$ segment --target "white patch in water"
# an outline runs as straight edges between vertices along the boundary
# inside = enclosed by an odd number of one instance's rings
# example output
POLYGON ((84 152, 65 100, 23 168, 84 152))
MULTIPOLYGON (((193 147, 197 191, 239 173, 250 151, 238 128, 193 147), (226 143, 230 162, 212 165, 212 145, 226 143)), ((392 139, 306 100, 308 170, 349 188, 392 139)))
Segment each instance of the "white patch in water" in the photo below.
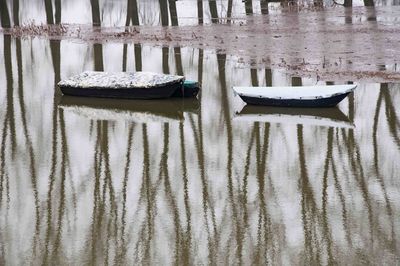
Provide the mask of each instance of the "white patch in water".
POLYGON ((60 106, 65 111, 70 112, 80 116, 86 117, 87 119, 94 120, 100 120, 123 121, 129 121, 139 123, 147 123, 158 122, 156 123, 174 122, 184 120, 183 114, 181 117, 169 117, 151 113, 152 112, 133 112, 129 111, 112 109, 110 110, 93 108, 89 107, 71 106, 60 106))

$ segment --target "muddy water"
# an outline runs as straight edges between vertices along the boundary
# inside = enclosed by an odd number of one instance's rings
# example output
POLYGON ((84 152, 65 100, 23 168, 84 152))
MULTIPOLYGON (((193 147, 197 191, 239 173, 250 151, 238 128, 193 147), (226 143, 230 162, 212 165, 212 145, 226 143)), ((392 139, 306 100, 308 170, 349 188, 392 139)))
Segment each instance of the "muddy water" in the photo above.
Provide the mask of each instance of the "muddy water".
MULTIPOLYGON (((399 263, 400 219, 400 165, 397 159, 400 154, 400 85, 392 83, 359 83, 358 89, 335 109, 290 112, 280 109, 251 108, 233 95, 231 87, 235 85, 315 85, 317 80, 289 76, 279 70, 243 68, 236 57, 192 48, 165 48, 128 44, 90 44, 40 39, 16 39, 0 35, 0 137, 0 253, 1 263, 11 265, 32 264, 251 264, 392 264, 399 263), (203 88, 198 100, 141 102, 91 100, 62 96, 55 84, 62 78, 90 69, 111 71, 138 70, 183 74, 189 79, 201 81, 203 88)), ((338 79, 337 84, 350 82, 338 79)))

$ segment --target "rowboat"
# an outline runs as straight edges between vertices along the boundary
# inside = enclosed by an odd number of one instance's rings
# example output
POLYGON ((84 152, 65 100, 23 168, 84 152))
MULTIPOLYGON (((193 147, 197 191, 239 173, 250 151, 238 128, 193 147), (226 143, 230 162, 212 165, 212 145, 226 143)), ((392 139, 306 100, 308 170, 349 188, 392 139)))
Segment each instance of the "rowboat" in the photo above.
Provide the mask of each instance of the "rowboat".
POLYGON ((167 101, 163 100, 157 100, 147 101, 131 99, 113 99, 99 98, 77 97, 63 95, 58 103, 58 107, 69 113, 71 113, 91 120, 126 121, 141 123, 156 122, 171 122, 184 120, 184 113, 197 113, 199 107, 199 103, 197 99, 186 99, 184 100, 176 98, 167 101))
POLYGON ((298 124, 310 126, 332 127, 337 128, 354 128, 354 124, 349 119, 340 109, 335 107, 327 108, 292 108, 263 106, 245 105, 241 111, 236 113, 233 119, 236 122, 259 122, 275 124, 293 124, 298 125, 298 124))
POLYGON ((240 98, 248 104, 257 105, 288 107, 334 107, 358 86, 354 84, 347 85, 324 85, 314 86, 292 87, 233 87, 234 93, 240 96, 240 98))
POLYGON ((86 71, 82 73, 61 81, 58 84, 63 94, 73 96, 93 97, 114 98, 141 99, 157 99, 173 97, 195 97, 199 90, 199 86, 197 82, 190 81, 186 81, 183 76, 170 75, 147 72, 106 72, 86 71))

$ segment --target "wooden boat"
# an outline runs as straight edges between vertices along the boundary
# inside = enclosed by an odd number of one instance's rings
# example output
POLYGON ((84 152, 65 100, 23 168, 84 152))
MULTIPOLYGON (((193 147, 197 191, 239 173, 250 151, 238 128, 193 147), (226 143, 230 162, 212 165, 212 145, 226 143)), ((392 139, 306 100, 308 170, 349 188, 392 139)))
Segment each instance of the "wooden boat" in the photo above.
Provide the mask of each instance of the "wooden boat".
POLYGON ((260 122, 284 124, 297 124, 317 126, 341 128, 354 128, 354 124, 349 119, 340 109, 335 107, 327 108, 292 108, 263 106, 245 105, 241 111, 235 114, 234 121, 243 122, 260 122))
POLYGON ((76 97, 63 95, 58 103, 58 107, 64 110, 92 120, 102 120, 117 121, 121 120, 141 123, 154 122, 170 122, 184 120, 184 113, 196 113, 199 108, 199 103, 197 99, 185 99, 185 100, 174 98, 167 101, 163 100, 143 101, 144 100, 121 99, 92 98, 84 97, 76 97))
POLYGON ((148 72, 105 72, 87 71, 80 74, 61 81, 58 84, 63 94, 73 96, 113 98, 144 99, 157 99, 173 97, 195 97, 199 90, 199 86, 197 82, 185 81, 185 77, 181 76, 160 74, 148 72))
POLYGON ((244 101, 248 104, 257 105, 288 107, 334 107, 358 86, 352 83, 351 85, 329 85, 294 87, 234 87, 233 89, 241 98, 244 101))

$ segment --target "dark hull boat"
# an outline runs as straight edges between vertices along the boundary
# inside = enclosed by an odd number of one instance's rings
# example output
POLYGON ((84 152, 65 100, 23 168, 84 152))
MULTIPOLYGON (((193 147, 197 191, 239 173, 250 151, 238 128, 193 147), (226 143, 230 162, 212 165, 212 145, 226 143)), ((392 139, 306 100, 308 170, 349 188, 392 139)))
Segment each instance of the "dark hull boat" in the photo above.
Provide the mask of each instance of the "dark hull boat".
POLYGON ((59 107, 65 110, 87 118, 93 120, 107 120, 114 121, 121 120, 141 123, 154 122, 166 122, 179 121, 184 119, 184 113, 197 113, 199 107, 199 103, 197 99, 172 99, 167 101, 163 100, 157 100, 149 101, 125 99, 109 99, 99 98, 77 97, 63 95, 58 104, 59 107))
POLYGON ((237 121, 258 122, 262 122, 284 124, 297 124, 329 127, 346 128, 353 128, 354 126, 347 116, 338 108, 333 107, 331 108, 296 108, 274 107, 266 107, 251 105, 246 105, 241 111, 236 113, 234 120, 237 121))
POLYGON ((186 98, 195 97, 197 96, 200 90, 200 86, 198 82, 193 81, 185 80, 182 87, 179 88, 173 93, 172 97, 182 98, 186 98))
POLYGON ((195 97, 199 91, 199 86, 197 82, 186 81, 183 76, 168 75, 145 72, 119 72, 113 73, 103 72, 87 71, 57 83, 63 94, 71 96, 110 98, 135 99, 159 99, 173 97, 195 97))
POLYGON ((346 97, 350 93, 355 89, 357 85, 337 85, 315 86, 293 87, 234 87, 233 89, 241 98, 244 101, 248 104, 255 105, 260 105, 282 107, 306 107, 310 108, 327 107, 334 107, 346 97))

